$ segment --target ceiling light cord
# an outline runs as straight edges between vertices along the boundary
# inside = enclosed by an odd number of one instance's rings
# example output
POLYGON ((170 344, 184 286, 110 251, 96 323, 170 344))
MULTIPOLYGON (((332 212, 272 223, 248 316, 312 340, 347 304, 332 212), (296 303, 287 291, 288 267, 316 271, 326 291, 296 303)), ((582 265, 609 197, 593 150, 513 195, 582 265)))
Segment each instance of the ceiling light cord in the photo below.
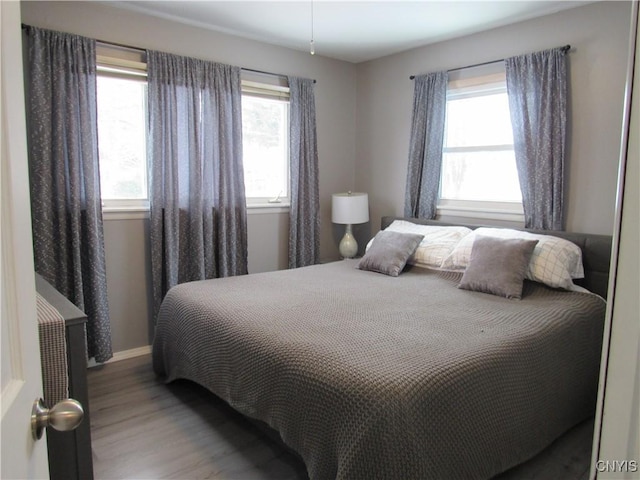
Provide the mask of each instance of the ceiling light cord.
POLYGON ((311 0, 311 32, 310 49, 310 53, 311 55, 315 55, 314 34, 314 5, 313 0, 311 0))

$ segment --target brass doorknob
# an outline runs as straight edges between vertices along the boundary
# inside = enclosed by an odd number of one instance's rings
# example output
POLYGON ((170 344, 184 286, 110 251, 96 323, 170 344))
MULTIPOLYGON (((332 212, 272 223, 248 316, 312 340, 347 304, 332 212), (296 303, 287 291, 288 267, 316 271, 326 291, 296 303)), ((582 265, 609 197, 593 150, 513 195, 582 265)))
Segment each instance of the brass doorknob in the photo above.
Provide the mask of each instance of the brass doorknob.
POLYGON ((71 399, 66 399, 59 402, 50 409, 46 408, 42 398, 35 400, 32 408, 31 423, 33 437, 35 441, 41 438, 45 427, 50 426, 59 431, 71 431, 78 427, 82 420, 84 415, 83 407, 77 400, 71 399))

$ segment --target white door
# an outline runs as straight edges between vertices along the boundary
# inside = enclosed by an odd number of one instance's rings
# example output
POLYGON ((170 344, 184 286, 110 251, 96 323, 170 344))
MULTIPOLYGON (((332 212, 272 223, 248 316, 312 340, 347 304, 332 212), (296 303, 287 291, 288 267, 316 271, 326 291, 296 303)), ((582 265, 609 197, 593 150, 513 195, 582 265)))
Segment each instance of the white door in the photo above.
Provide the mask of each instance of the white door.
POLYGON ((46 440, 34 441, 31 434, 30 419, 32 405, 35 399, 42 396, 40 358, 37 329, 35 292, 29 195, 22 60, 20 3, 16 1, 0 1, 1 63, 0 97, 1 203, 0 244, 1 298, 1 350, 0 428, 1 434, 0 479, 15 479, 48 478, 46 440))

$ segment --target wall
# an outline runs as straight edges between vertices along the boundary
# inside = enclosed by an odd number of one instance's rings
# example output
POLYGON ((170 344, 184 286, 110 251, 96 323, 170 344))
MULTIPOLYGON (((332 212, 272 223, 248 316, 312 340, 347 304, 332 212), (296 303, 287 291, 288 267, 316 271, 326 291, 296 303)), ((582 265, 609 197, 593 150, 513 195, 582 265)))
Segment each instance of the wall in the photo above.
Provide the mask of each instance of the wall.
MULTIPOLYGON (((282 74, 293 75, 316 79, 316 102, 320 184, 321 243, 320 256, 324 259, 337 259, 338 252, 330 217, 331 193, 352 189, 354 180, 355 137, 356 119, 355 65, 305 53, 190 26, 95 2, 28 2, 21 3, 23 23, 82 35, 105 41, 158 50, 282 74)), ((150 339, 148 299, 150 294, 148 269, 147 219, 113 219, 107 216, 105 220, 105 235, 109 297, 114 351, 118 352, 147 345, 150 339)), ((251 212, 248 216, 249 271, 253 273, 287 267, 288 214, 271 210, 271 214, 251 212)))
POLYGON ((568 44, 573 47, 569 55, 571 120, 568 148, 567 230, 611 235, 613 223, 628 38, 630 2, 602 2, 452 40, 415 49, 357 65, 357 121, 356 189, 369 192, 372 218, 376 219, 383 215, 401 215, 403 210, 412 106, 413 86, 410 75, 456 68, 568 44))

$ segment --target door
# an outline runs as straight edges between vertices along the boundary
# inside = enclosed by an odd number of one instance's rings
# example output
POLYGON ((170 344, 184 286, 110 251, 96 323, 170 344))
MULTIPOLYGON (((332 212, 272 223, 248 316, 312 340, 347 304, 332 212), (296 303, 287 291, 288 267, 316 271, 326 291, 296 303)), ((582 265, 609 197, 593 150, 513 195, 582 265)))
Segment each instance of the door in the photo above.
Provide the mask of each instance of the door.
POLYGON ((640 479, 640 323, 639 319, 640 303, 638 293, 640 289, 640 258, 638 246, 640 242, 640 231, 638 223, 640 216, 640 55, 639 12, 638 3, 633 3, 631 10, 631 41, 628 62, 626 104, 623 122, 623 138, 620 165, 611 275, 608 298, 607 325, 603 347, 600 387, 596 417, 591 473, 590 478, 607 479, 640 479))
POLYGON ((1 69, 0 92, 0 150, 1 154, 0 187, 0 206, 1 212, 0 235, 1 307, 0 311, 1 339, 0 357, 1 361, 0 418, 1 440, 0 479, 48 478, 46 441, 33 441, 30 423, 32 405, 35 399, 42 396, 40 357, 37 328, 28 174, 22 60, 20 3, 16 1, 0 1, 1 69))

